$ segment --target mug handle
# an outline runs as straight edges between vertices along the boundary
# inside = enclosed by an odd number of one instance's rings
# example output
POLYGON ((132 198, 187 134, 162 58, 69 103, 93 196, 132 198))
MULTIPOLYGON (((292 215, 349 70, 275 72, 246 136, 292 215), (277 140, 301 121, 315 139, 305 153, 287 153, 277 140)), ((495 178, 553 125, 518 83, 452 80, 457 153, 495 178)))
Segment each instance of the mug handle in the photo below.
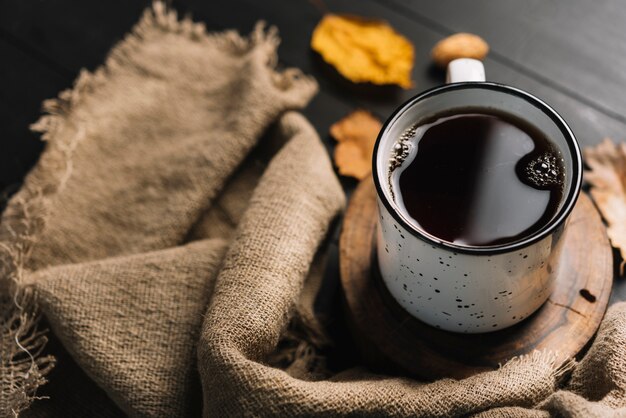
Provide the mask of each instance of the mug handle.
POLYGON ((448 64, 447 71, 446 83, 466 82, 470 81, 475 82, 482 82, 486 81, 485 76, 485 70, 481 61, 475 59, 465 58, 460 58, 452 61, 448 64))

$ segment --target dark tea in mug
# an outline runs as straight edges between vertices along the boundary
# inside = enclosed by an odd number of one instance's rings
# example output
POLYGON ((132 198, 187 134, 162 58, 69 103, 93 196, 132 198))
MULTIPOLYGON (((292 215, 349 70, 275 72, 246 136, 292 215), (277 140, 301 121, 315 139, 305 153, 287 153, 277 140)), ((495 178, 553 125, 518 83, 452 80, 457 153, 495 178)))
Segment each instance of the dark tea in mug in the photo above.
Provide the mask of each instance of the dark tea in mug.
POLYGON ((416 227, 438 238, 455 244, 469 246, 492 246, 513 243, 533 234, 548 224, 560 208, 564 194, 565 169, 560 151, 541 131, 527 122, 505 113, 482 109, 459 109, 435 115, 419 122, 405 131, 397 141, 390 162, 388 181, 395 201, 403 215, 416 227))

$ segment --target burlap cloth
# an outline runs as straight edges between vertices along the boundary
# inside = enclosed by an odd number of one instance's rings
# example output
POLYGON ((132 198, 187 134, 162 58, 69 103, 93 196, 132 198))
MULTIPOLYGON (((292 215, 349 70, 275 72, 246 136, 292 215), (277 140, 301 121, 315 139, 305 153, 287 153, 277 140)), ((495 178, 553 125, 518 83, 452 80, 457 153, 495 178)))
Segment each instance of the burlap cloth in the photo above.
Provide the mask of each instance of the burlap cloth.
POLYGON ((513 360, 499 369, 460 381, 444 380, 430 383, 373 374, 365 368, 326 371, 314 347, 325 338, 312 313, 312 296, 323 271, 314 259, 331 221, 344 206, 344 195, 314 128, 294 110, 304 107, 316 91, 316 82, 295 70, 275 71, 277 33, 259 26, 247 40, 231 32, 209 35, 201 25, 181 20, 157 3, 95 73, 82 73, 73 89, 44 104, 47 114, 34 126, 48 143, 40 161, 7 206, 0 223, 1 276, 0 415, 5 416, 108 417, 127 415, 141 417, 347 415, 526 417, 557 415, 576 417, 626 415, 626 304, 612 306, 590 351, 577 366, 555 364, 551 353, 535 353, 513 360))

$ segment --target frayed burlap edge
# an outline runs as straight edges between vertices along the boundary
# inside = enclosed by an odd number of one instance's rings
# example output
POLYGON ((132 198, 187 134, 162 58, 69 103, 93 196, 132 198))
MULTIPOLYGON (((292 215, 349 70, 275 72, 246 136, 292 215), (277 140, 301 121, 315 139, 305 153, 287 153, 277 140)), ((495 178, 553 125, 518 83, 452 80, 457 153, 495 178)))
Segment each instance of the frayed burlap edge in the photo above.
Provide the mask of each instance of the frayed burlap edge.
POLYGON ((22 285, 25 266, 36 240, 37 235, 43 228, 46 210, 46 200, 43 189, 33 189, 18 193, 7 206, 0 223, 0 417, 18 416, 20 412, 29 407, 33 400, 38 398, 36 392, 38 387, 46 383, 45 377, 55 365, 55 359, 49 355, 41 355, 48 340, 46 336, 47 331, 38 328, 40 314, 32 290, 22 285))
POLYGON ((526 362, 547 364, 552 370, 552 376, 555 382, 555 387, 559 387, 570 375, 577 365, 575 358, 568 358, 564 360, 558 351, 533 350, 532 352, 518 356, 512 358, 505 363, 500 363, 498 368, 501 368, 514 365, 519 362, 526 362))
POLYGON ((57 138, 57 133, 65 128, 68 117, 85 96, 107 81, 110 72, 127 64, 133 53, 150 33, 163 32, 179 34, 197 42, 210 43, 231 54, 242 55, 258 47, 264 51, 274 89, 284 91, 298 84, 304 92, 317 89, 316 82, 296 69, 290 68, 280 72, 276 70, 277 60, 276 50, 280 41, 276 27, 266 28, 265 22, 259 22, 247 38, 234 31, 210 34, 203 23, 193 23, 189 17, 179 20, 176 12, 167 8, 163 2, 157 0, 143 15, 128 35, 111 50, 104 64, 92 73, 82 69, 72 88, 61 92, 58 97, 43 102, 42 109, 45 114, 30 127, 33 131, 42 133, 42 139, 48 144, 37 165, 27 177, 23 187, 10 201, 0 219, 0 354, 0 416, 16 416, 38 398, 36 394, 37 388, 47 382, 45 377, 55 364, 55 358, 42 354, 47 341, 46 330, 38 330, 40 313, 32 290, 23 283, 22 276, 27 267, 29 255, 45 225, 51 202, 72 175, 72 153, 86 134, 85 129, 75 125, 76 133, 70 140, 62 141, 57 138))
POLYGON ((22 411, 27 408, 34 399, 39 399, 36 394, 37 388, 46 382, 45 375, 54 367, 55 359, 51 356, 41 354, 47 342, 45 334, 48 330, 39 330, 37 326, 39 319, 36 305, 31 292, 27 291, 14 292, 14 298, 3 298, 0 302, 0 391, 0 417, 17 416, 22 411))

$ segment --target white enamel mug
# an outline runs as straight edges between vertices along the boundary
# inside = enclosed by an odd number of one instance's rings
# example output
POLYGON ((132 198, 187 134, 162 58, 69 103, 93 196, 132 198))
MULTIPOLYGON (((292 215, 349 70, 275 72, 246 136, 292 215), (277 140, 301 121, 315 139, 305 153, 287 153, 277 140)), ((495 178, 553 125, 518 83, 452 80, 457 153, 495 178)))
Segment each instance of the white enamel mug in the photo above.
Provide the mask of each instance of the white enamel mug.
POLYGON ((448 84, 427 91, 411 99, 394 112, 384 125, 378 137, 374 152, 373 175, 377 193, 379 214, 377 238, 377 253, 380 270, 384 283, 395 300, 414 317, 432 326, 450 331, 472 333, 496 331, 520 322, 538 309, 550 296, 557 276, 564 228, 580 192, 582 180, 582 157, 578 143, 565 121, 548 105, 533 95, 513 87, 484 81, 484 69, 480 61, 464 59, 453 61, 448 68, 448 84), (444 241, 420 229, 404 216, 395 203, 388 185, 389 160, 397 139, 409 128, 422 120, 444 111, 448 113, 457 109, 461 110, 469 108, 495 109, 526 121, 544 133, 560 151, 564 161, 565 173, 564 197, 552 219, 536 232, 512 243, 493 246, 466 246, 444 241))

